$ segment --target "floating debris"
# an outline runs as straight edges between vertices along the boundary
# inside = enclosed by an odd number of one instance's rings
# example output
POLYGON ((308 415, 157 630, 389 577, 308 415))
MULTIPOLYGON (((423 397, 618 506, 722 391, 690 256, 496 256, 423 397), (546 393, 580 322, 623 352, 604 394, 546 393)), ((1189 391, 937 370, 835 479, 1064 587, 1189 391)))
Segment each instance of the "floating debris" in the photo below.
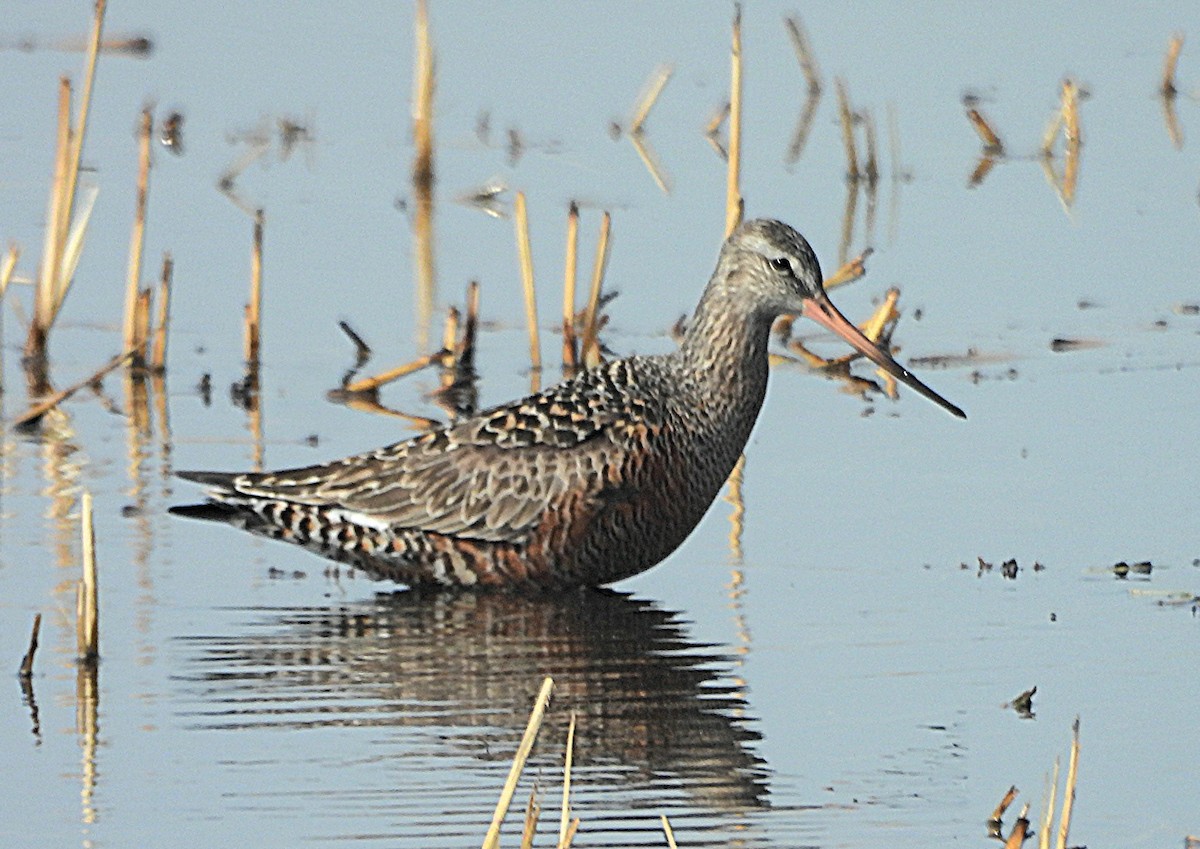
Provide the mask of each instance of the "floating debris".
POLYGON ((1003 839, 1002 830, 1002 819, 1004 814, 1015 799, 1018 793, 1017 788, 1013 784, 1008 790, 989 818, 988 821, 988 836, 999 839, 1003 839))
POLYGON ((1107 346, 1109 343, 1103 340, 1095 339, 1076 339, 1057 337, 1050 342, 1050 349, 1055 352, 1067 352, 1097 348, 1107 346))
POLYGON ((1004 144, 990 123, 979 110, 971 106, 967 106, 966 115, 973 128, 984 144, 984 152, 989 155, 1002 155, 1004 151, 1004 144))
POLYGON ((1150 575, 1153 568, 1151 561, 1143 561, 1131 564, 1124 561, 1120 561, 1112 566, 1111 570, 1118 578, 1123 579, 1127 578, 1130 574, 1139 575, 1150 575))
POLYGON ((1159 93, 1163 98, 1170 99, 1175 97, 1179 93, 1175 83, 1177 63, 1184 41, 1183 33, 1176 33, 1170 38, 1164 61, 1162 79, 1159 89, 1159 93))
POLYGON ((500 196, 509 190, 508 184, 500 177, 493 177, 478 187, 466 191, 455 198, 455 202, 478 210, 492 217, 499 219, 508 218, 508 213, 500 196))
POLYGON ((160 144, 178 157, 184 153, 183 132, 184 115, 178 111, 172 111, 162 123, 160 127, 159 138, 160 144))
POLYGON ((1005 709, 1012 708, 1021 718, 1028 719, 1032 719, 1036 716, 1033 710, 1032 700, 1037 691, 1037 685, 1021 693, 1012 700, 1004 705, 1005 709))

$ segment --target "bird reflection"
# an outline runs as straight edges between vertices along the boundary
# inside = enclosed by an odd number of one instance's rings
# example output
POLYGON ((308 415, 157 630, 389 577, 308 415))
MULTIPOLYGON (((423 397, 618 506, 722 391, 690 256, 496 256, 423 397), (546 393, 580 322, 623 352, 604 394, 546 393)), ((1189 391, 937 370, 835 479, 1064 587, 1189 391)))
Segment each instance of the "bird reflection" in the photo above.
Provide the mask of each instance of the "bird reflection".
MULTIPOLYGON (((256 611, 242 633, 186 638, 193 650, 185 676, 197 689, 198 707, 189 713, 201 727, 233 730, 335 726, 389 726, 425 730, 423 743, 436 738, 437 760, 493 760, 505 770, 515 736, 524 728, 535 691, 547 673, 556 679, 554 702, 540 733, 543 769, 558 772, 571 711, 579 714, 575 740, 575 786, 584 805, 589 785, 609 802, 614 791, 633 796, 620 809, 680 803, 703 817, 730 818, 767 806, 767 766, 751 748, 760 735, 747 726, 747 704, 734 677, 731 651, 691 640, 679 615, 647 602, 609 591, 589 590, 541 597, 482 594, 435 595, 405 591, 332 607, 256 611)), ((436 785, 446 776, 417 774, 411 780, 436 785)), ((497 771, 496 791, 504 779, 497 771)))

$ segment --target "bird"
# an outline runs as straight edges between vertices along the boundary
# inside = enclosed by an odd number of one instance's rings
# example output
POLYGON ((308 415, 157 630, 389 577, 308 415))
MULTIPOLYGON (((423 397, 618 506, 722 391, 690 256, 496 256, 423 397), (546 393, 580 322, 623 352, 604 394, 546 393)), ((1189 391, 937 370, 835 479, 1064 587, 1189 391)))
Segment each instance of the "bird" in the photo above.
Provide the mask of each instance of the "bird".
POLYGON ((765 399, 769 372, 768 345, 772 324, 779 315, 799 315, 817 321, 890 374, 960 419, 965 413, 924 384, 848 321, 826 296, 816 254, 800 232, 777 220, 756 219, 739 224, 724 241, 713 273, 677 348, 669 353, 612 359, 540 392, 385 447, 319 465, 268 472, 181 471, 178 476, 206 487, 207 502, 171 508, 180 515, 223 521, 254 533, 295 543, 325 557, 349 564, 372 577, 414 587, 551 590, 611 584, 650 569, 675 551, 699 523, 739 460, 765 399))

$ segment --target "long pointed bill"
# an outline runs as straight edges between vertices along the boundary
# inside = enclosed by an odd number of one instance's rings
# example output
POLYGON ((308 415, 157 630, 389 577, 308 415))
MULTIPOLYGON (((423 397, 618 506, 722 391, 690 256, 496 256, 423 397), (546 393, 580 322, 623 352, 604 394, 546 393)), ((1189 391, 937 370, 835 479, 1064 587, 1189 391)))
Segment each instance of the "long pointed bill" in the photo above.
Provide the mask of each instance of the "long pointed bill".
POLYGON ((892 358, 888 352, 870 340, 834 306, 822 288, 817 293, 804 301, 802 315, 814 321, 833 332, 888 373, 955 416, 965 419, 967 414, 930 388, 892 358))

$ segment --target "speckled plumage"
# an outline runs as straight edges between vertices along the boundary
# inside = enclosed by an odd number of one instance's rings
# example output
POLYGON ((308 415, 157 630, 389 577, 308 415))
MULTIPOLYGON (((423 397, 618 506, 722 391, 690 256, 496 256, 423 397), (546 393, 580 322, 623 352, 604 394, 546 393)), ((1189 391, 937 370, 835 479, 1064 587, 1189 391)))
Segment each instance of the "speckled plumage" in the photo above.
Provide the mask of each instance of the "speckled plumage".
POLYGON ((399 443, 322 465, 267 473, 181 472, 181 476, 205 485, 213 502, 181 511, 221 519, 258 533, 293 542, 382 578, 407 584, 480 587, 602 585, 639 573, 667 557, 689 535, 717 495, 745 445, 764 399, 768 372, 767 343, 772 320, 781 313, 806 311, 811 300, 824 298, 817 259, 805 240, 787 225, 763 220, 744 223, 727 241, 679 350, 665 355, 635 356, 606 363, 535 395, 482 412, 472 418, 399 443))

